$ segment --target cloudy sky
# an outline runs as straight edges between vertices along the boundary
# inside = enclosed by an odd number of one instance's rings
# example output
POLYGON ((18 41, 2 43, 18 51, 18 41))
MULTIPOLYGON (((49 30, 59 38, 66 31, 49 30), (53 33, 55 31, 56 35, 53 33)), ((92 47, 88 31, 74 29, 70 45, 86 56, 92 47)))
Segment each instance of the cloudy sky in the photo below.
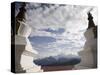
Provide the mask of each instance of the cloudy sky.
MULTIPOLYGON (((92 9, 91 13, 93 14, 95 24, 97 25, 97 8, 92 6, 84 6, 70 5, 66 5, 60 4, 62 5, 54 4, 50 4, 32 3, 27 3, 26 8, 26 24, 30 26, 32 28, 32 32, 29 38, 33 47, 33 48, 37 50, 41 58, 42 57, 51 56, 61 54, 77 54, 81 49, 82 51, 85 41, 84 32, 85 32, 88 25, 87 14, 87 12, 91 9, 92 9)), ((19 11, 20 5, 21 5, 20 3, 16 3, 16 12, 15 17, 19 11)))

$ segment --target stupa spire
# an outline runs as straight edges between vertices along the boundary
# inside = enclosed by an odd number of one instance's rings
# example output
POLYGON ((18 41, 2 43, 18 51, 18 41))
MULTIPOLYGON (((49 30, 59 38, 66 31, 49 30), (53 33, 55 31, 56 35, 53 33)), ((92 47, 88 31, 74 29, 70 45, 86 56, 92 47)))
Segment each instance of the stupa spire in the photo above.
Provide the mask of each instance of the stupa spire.
POLYGON ((18 30, 20 26, 20 23, 17 21, 25 21, 25 16, 26 8, 25 10, 26 3, 22 3, 21 7, 19 8, 19 12, 17 16, 16 17, 16 35, 18 32, 18 30))
POLYGON ((88 28, 86 29, 92 28, 90 27, 95 27, 95 26, 92 15, 89 11, 88 16, 88 28))

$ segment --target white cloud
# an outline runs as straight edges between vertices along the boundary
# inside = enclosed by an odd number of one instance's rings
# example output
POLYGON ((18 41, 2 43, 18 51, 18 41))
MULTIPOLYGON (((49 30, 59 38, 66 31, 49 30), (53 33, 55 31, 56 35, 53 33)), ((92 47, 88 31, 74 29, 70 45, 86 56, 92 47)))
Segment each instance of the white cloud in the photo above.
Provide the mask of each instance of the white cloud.
MULTIPOLYGON (((40 7, 40 4, 30 3, 32 4, 28 3, 26 9, 27 9, 26 18, 26 22, 33 30, 33 31, 30 36, 32 37, 33 36, 49 36, 57 39, 57 41, 53 43, 45 45, 42 45, 38 48, 36 49, 40 49, 43 48, 44 50, 44 55, 46 52, 48 56, 49 55, 58 54, 62 52, 65 53, 73 53, 73 54, 80 50, 84 46, 85 40, 84 36, 83 34, 86 29, 88 24, 87 17, 87 13, 90 8, 94 8, 93 7, 85 6, 76 6, 72 5, 60 6, 58 5, 52 6, 49 8, 47 7, 46 6, 44 11, 42 7, 40 7), (64 33, 59 35, 57 34, 58 35, 49 32, 43 31, 39 31, 39 29, 43 29, 44 28, 52 28, 50 29, 55 30, 59 28, 64 28, 65 30, 65 32, 64 33), (34 7, 39 7, 36 9, 32 8, 34 7), (64 45, 62 48, 61 45, 64 45), (46 50, 47 49, 49 50, 46 50)), ((97 12, 96 8, 91 12, 93 13, 95 18, 95 22, 97 22, 97 18, 96 14, 97 12)), ((41 54, 42 52, 43 54, 43 50, 39 50, 41 54)))

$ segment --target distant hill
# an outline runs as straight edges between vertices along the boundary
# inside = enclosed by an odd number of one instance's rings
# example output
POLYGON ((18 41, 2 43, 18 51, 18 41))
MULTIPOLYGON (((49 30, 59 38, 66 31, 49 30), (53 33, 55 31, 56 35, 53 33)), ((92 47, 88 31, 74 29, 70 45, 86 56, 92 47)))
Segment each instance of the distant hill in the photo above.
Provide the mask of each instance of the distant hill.
POLYGON ((59 55, 55 56, 52 56, 40 59, 37 59, 33 61, 35 64, 43 66, 53 66, 66 65, 74 65, 80 63, 81 59, 79 56, 73 55, 59 55))

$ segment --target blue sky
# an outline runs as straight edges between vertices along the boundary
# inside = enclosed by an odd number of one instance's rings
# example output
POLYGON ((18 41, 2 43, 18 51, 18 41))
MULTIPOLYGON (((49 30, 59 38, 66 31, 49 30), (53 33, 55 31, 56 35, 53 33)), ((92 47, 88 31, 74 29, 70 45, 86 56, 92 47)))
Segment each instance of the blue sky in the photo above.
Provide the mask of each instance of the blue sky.
POLYGON ((49 28, 47 29, 43 29, 39 31, 44 31, 56 34, 61 34, 65 31, 64 28, 58 28, 57 30, 53 30, 49 28))

